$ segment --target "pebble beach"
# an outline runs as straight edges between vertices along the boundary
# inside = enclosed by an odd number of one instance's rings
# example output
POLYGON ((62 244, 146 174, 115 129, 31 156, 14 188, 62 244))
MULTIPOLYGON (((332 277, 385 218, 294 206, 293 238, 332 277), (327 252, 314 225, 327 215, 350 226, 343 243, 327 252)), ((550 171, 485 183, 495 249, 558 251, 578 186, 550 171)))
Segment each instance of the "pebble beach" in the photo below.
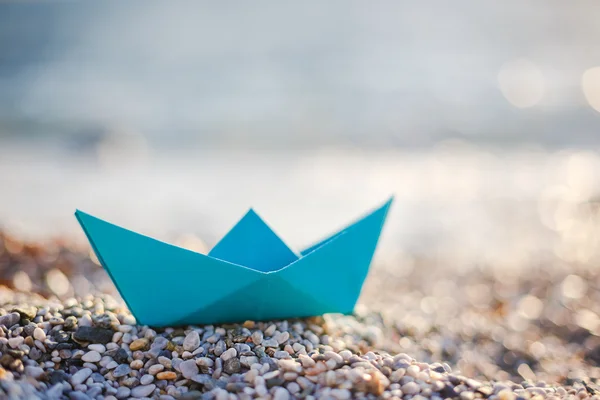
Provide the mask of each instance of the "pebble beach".
POLYGON ((0 399, 117 399, 138 398, 169 399, 345 399, 356 398, 415 399, 488 399, 496 400, 597 398, 600 355, 600 292, 593 272, 571 266, 542 266, 518 272, 503 269, 472 269, 463 273, 446 269, 418 268, 405 276, 392 275, 389 268, 375 265, 353 315, 325 315, 306 319, 275 321, 247 321, 236 324, 158 328, 137 325, 102 270, 89 254, 64 242, 40 244, 26 243, 4 234, 0 238, 1 283, 0 292, 0 399))

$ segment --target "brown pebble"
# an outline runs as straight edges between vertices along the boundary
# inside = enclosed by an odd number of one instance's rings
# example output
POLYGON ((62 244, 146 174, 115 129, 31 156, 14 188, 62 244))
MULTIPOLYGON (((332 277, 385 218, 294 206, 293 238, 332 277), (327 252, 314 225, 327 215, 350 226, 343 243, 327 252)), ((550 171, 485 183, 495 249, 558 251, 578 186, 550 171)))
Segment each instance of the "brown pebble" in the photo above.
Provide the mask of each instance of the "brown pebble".
POLYGON ((148 343, 148 339, 144 338, 140 339, 138 339, 133 341, 130 345, 130 350, 132 351, 143 350, 147 347, 148 343))
POLYGON ((159 380, 174 380, 177 378, 177 374, 175 372, 169 371, 164 371, 166 372, 161 372, 156 375, 156 378, 159 380))
POLYGON ((244 322, 243 327, 249 329, 253 329, 255 326, 255 322, 251 320, 248 320, 244 322))

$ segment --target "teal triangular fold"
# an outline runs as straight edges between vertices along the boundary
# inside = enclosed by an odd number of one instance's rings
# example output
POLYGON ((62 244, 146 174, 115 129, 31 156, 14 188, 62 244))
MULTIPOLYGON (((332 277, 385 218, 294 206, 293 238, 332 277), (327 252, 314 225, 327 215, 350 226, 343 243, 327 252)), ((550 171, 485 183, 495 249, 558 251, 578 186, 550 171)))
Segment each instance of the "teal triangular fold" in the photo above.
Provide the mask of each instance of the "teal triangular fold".
POLYGON ((318 293, 318 298, 324 303, 341 313, 347 313, 351 312, 360 294, 363 283, 368 273, 370 263, 377 245, 381 230, 391 203, 391 199, 381 207, 351 225, 314 246, 297 262, 279 272, 279 276, 289 282, 299 291, 314 294, 318 293))
POLYGON ((298 257, 260 217, 254 210, 250 209, 246 214, 218 243, 209 253, 209 256, 245 266, 263 272, 268 272, 280 269, 298 259, 298 257))
MULTIPOLYGON (((268 295, 263 298, 262 307, 262 319, 282 319, 307 317, 320 315, 331 312, 337 312, 337 308, 330 304, 323 304, 320 299, 306 293, 308 292, 298 290, 296 286, 288 282, 277 274, 273 274, 265 281, 265 285, 268 295)), ((316 276, 312 279, 318 279, 316 276)))
POLYGON ((115 284, 118 290, 139 323, 156 326, 167 325, 182 318, 202 304, 209 304, 233 294, 241 288, 259 280, 261 276, 256 271, 213 258, 165 243, 133 232, 104 221, 77 210, 76 215, 90 241, 97 256, 115 284))
POLYGON ((173 323, 173 325, 183 325, 192 321, 196 324, 208 324, 232 322, 251 320, 258 320, 261 315, 260 311, 262 308, 262 300, 264 296, 265 282, 265 277, 260 277, 262 278, 236 291, 235 295, 225 296, 213 303, 203 306, 188 314, 179 320, 173 323))

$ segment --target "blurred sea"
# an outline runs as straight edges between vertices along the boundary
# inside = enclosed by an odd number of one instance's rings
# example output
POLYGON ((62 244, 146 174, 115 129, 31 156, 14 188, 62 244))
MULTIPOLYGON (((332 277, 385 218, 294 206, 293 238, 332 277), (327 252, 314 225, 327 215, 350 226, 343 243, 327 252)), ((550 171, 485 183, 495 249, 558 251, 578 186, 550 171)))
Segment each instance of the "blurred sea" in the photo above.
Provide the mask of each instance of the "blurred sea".
POLYGON ((446 141, 429 151, 326 149, 297 152, 183 149, 172 151, 147 148, 99 148, 93 153, 72 153, 50 148, 4 146, 0 152, 0 220, 9 231, 32 237, 44 237, 67 234, 84 240, 72 214, 78 208, 137 231, 165 240, 175 240, 182 234, 194 234, 211 246, 252 206, 291 245, 298 249, 332 232, 393 195, 395 200, 382 240, 379 260, 422 257, 453 267, 487 265, 517 267, 552 260, 594 266, 598 261, 600 216, 598 202, 600 191, 600 157, 593 151, 548 151, 532 148, 508 151, 486 150, 461 141, 446 141))
POLYGON ((598 260, 598 196, 600 192, 600 69, 600 25, 597 20, 600 2, 508 1, 494 3, 474 1, 444 2, 279 2, 159 3, 85 2, 0 2, 0 224, 21 236, 44 237, 67 234, 84 240, 72 214, 76 207, 166 241, 186 232, 202 237, 211 246, 252 205, 292 246, 301 247, 336 229, 394 194, 396 198, 383 238, 379 259, 403 257, 407 266, 420 256, 435 259, 439 264, 521 266, 552 260, 593 266, 598 260))

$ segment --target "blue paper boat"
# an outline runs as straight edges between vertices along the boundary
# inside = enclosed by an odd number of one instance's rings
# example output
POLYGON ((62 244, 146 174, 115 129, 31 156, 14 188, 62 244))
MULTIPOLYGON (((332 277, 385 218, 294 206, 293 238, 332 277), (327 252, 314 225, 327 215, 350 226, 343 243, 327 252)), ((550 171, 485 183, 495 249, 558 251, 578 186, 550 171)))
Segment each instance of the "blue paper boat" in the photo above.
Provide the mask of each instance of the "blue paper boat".
POLYGON ((328 313, 351 313, 360 294, 392 199, 382 206, 336 233, 298 253, 292 251, 252 209, 248 212, 207 255, 174 246, 128 230, 77 210, 75 214, 102 265, 108 273, 138 323, 153 326, 167 326, 209 324, 250 320, 266 320, 313 316, 328 313))

